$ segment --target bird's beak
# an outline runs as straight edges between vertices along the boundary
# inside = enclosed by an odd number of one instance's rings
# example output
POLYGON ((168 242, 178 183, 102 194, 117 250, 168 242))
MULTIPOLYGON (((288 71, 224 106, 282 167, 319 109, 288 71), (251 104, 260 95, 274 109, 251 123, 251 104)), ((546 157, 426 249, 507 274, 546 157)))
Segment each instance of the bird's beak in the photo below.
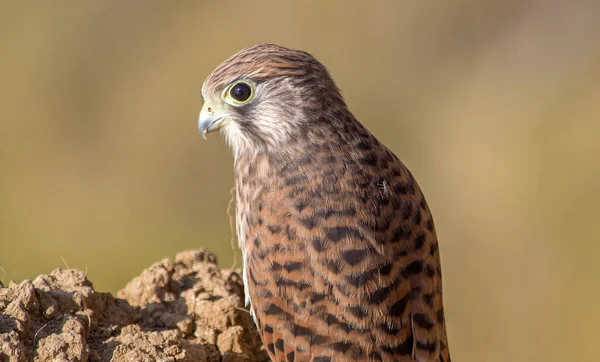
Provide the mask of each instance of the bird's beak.
POLYGON ((198 128, 201 135, 206 140, 206 134, 214 131, 221 127, 225 119, 230 115, 224 114, 218 111, 213 107, 209 106, 207 102, 203 106, 199 116, 198 123, 198 128))

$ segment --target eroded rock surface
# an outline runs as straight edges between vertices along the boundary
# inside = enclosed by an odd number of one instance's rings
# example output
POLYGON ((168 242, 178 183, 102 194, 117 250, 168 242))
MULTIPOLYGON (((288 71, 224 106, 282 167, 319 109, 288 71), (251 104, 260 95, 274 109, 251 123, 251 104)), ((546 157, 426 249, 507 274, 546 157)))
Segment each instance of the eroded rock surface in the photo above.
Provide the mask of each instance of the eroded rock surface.
POLYGON ((268 361, 249 313, 243 306, 243 285, 238 273, 217 267, 215 255, 203 249, 179 253, 173 261, 165 259, 145 270, 114 297, 108 293, 96 292, 82 271, 71 269, 58 269, 47 275, 41 275, 33 281, 27 280, 19 284, 11 282, 6 286, 0 285, 0 361, 20 362, 31 361, 112 361, 164 361, 251 362, 268 361))

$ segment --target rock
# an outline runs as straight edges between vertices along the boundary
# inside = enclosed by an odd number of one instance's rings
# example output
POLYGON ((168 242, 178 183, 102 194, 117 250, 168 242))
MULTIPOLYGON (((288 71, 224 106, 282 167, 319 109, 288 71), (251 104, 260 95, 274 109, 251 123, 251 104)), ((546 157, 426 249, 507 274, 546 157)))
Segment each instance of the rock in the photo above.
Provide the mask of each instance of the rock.
POLYGON ((19 284, 11 282, 6 287, 0 284, 0 361, 98 361, 198 361, 202 362, 233 361, 268 361, 252 320, 243 306, 243 286, 238 273, 217 267, 215 255, 203 249, 179 253, 173 261, 166 259, 152 265, 131 281, 115 297, 108 293, 96 292, 84 272, 73 269, 57 269, 32 281, 26 280, 19 284))

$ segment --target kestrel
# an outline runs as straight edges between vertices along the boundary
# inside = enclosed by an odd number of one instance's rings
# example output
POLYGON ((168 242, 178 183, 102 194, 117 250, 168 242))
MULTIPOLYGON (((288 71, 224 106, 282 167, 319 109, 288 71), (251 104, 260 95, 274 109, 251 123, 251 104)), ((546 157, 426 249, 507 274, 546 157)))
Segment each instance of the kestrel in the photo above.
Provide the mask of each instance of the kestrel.
POLYGON ((405 165, 352 115, 326 68, 308 53, 270 44, 261 44, 244 49, 223 62, 208 77, 201 88, 204 102, 199 118, 199 130, 202 136, 219 129, 231 147, 235 158, 236 209, 237 235, 243 255, 243 272, 247 302, 272 361, 450 361, 443 308, 441 270, 437 239, 432 216, 420 188, 405 165))

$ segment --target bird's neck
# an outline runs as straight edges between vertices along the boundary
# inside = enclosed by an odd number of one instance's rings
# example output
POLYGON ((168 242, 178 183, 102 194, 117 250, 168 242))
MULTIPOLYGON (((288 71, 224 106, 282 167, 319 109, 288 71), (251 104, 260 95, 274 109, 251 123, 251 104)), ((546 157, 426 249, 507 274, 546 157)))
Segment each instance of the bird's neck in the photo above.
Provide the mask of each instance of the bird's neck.
POLYGON ((321 128, 308 130, 303 134, 278 147, 270 147, 256 148, 243 152, 235 153, 235 174, 237 186, 244 185, 251 180, 255 183, 266 186, 271 185, 275 179, 290 172, 309 172, 313 168, 318 168, 325 164, 331 163, 329 159, 333 155, 337 155, 340 162, 344 162, 343 157, 347 161, 351 159, 360 159, 367 153, 371 151, 371 147, 379 147, 379 142, 350 114, 350 118, 344 123, 321 128), (344 148, 344 153, 340 154, 340 148, 344 148))

